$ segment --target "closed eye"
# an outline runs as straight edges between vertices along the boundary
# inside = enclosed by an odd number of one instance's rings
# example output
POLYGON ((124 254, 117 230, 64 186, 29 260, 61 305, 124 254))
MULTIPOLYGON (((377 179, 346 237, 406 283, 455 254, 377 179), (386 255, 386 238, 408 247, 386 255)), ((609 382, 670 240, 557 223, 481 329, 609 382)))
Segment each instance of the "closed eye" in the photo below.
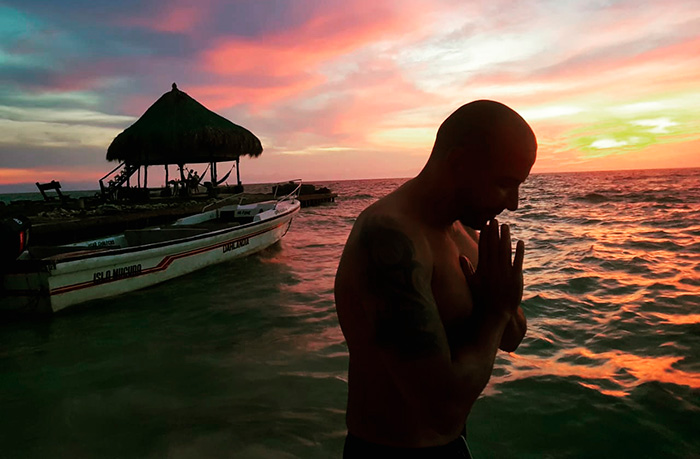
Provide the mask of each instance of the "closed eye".
POLYGON ((521 182, 516 179, 508 178, 506 179, 502 179, 498 181, 498 185, 502 187, 507 188, 511 187, 513 188, 517 188, 520 186, 521 182))

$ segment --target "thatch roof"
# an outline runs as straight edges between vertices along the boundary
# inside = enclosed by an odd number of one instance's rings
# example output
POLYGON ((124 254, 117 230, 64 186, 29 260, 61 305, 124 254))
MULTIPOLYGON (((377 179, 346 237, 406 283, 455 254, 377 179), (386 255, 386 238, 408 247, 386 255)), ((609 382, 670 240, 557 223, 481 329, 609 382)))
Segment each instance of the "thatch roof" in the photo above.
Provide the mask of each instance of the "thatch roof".
POLYGON ((211 111, 183 92, 173 83, 172 90, 162 96, 133 124, 116 137, 108 148, 107 160, 126 161, 133 164, 152 165, 196 163, 231 161, 242 155, 257 157, 263 152, 260 140, 248 130, 231 122, 219 115, 211 111))

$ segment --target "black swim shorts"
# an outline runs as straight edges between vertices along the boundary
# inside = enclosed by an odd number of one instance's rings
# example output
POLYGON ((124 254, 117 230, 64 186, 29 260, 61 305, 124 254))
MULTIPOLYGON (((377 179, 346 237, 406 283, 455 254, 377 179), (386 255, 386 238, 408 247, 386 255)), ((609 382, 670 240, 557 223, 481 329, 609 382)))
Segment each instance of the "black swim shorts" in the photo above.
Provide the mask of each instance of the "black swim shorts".
POLYGON ((386 446, 368 442, 348 433, 346 437, 343 454, 343 459, 370 458, 429 459, 471 459, 471 455, 464 435, 460 436, 446 445, 420 448, 405 448, 386 446))

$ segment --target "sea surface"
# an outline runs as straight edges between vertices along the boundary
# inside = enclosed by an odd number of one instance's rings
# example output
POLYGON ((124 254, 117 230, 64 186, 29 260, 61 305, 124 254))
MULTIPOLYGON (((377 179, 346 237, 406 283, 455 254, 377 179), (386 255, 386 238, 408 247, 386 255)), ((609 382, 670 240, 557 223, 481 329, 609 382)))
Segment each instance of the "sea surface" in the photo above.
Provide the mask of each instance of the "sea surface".
MULTIPOLYGON (((361 210, 405 181, 395 179, 318 183, 339 192, 338 202, 303 209, 280 244, 252 257, 216 266, 152 288, 100 301, 44 321, 5 321, 0 324, 0 458, 340 458, 344 439, 348 352, 334 311, 333 286, 335 270, 347 235, 361 210)), ((700 458, 700 169, 676 170, 532 175, 522 187, 520 210, 503 214, 500 220, 511 223, 514 237, 526 241, 524 309, 529 323, 528 334, 515 354, 499 353, 491 380, 468 419, 469 444, 475 458, 700 458)))

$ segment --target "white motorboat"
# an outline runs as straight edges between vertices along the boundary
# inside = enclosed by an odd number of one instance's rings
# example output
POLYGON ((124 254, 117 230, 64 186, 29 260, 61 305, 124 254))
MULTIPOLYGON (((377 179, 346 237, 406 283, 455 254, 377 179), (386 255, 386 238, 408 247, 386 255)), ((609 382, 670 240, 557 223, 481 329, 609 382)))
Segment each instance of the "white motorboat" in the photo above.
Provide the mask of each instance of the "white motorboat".
POLYGON ((214 264, 246 256, 265 249, 280 240, 287 233, 294 215, 301 209, 297 191, 280 199, 250 204, 229 205, 183 218, 170 225, 123 231, 123 233, 72 244, 49 246, 29 246, 17 259, 9 264, 0 275, 0 311, 55 312, 91 300, 109 297, 157 284, 214 264))

